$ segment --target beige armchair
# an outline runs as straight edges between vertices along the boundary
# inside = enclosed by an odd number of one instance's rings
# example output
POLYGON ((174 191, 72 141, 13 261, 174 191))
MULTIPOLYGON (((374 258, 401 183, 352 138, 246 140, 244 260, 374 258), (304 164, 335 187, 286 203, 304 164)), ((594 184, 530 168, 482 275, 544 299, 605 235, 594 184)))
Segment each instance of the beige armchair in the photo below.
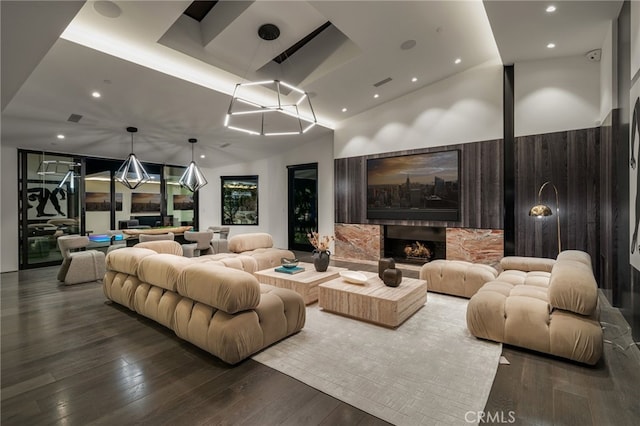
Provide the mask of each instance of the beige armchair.
POLYGON ((211 226, 207 229, 213 232, 213 237, 211 241, 211 244, 215 253, 229 253, 228 244, 228 237, 230 230, 230 226, 211 226))
POLYGON ((161 234, 139 234, 138 239, 139 237, 139 242, 158 241, 170 240, 171 241, 175 239, 174 237, 174 233, 172 232, 167 232, 169 233, 161 234))
POLYGON ((214 250, 211 244, 214 232, 210 230, 205 231, 188 231, 184 232, 184 239, 194 243, 183 244, 183 255, 186 257, 195 257, 208 254, 215 254, 214 250))
POLYGON ((71 251, 87 247, 90 241, 87 236, 71 235, 58 237, 57 242, 63 257, 63 262, 57 276, 58 280, 67 285, 102 280, 105 274, 105 254, 97 250, 90 250, 73 252, 71 251))

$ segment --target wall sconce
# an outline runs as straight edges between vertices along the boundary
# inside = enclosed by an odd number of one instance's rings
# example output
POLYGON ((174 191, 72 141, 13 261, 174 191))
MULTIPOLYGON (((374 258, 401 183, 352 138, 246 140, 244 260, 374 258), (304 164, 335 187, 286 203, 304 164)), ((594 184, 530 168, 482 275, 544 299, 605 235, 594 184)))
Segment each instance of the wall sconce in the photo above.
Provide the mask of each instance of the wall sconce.
POLYGON ((557 233, 558 251, 558 255, 562 251, 561 246, 560 220, 559 211, 559 199, 557 187, 549 181, 542 184, 538 192, 538 204, 532 207, 529 212, 529 216, 540 217, 549 216, 553 215, 552 211, 550 207, 546 205, 541 203, 541 195, 544 188, 549 185, 555 190, 556 204, 557 233))

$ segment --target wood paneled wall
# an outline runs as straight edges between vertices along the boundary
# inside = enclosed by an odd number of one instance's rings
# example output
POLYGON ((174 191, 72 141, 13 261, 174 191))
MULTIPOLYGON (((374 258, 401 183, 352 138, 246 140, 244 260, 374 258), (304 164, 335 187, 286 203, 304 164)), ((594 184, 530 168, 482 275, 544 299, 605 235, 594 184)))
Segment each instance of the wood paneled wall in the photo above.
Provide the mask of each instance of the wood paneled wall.
POLYGON ((554 215, 546 218, 539 219, 528 216, 529 209, 537 203, 538 190, 545 181, 549 181, 557 187, 559 195, 562 249, 578 249, 590 253, 594 265, 594 269, 598 269, 599 262, 600 220, 600 128, 592 128, 545 134, 519 137, 515 141, 515 213, 516 255, 556 258, 558 253, 557 240, 556 203, 554 189, 549 184, 543 191, 541 201, 552 208, 554 215))
POLYGON ((600 127, 600 176, 599 219, 600 227, 599 231, 600 247, 599 258, 593 260, 599 263, 599 273, 598 282, 611 302, 617 295, 616 276, 618 252, 618 246, 616 239, 619 217, 617 208, 619 201, 617 172, 616 167, 619 148, 619 134, 617 130, 619 123, 619 109, 611 111, 600 127))
POLYGON ((503 144, 501 139, 481 142, 404 151, 374 155, 338 159, 334 160, 335 186, 335 222, 350 224, 392 224, 492 229, 503 229, 503 144), (366 162, 367 158, 378 158, 393 155, 405 155, 419 153, 442 151, 460 148, 461 154, 460 191, 461 195, 461 220, 456 222, 417 221, 413 220, 367 220, 366 215, 366 185, 367 179, 366 162))

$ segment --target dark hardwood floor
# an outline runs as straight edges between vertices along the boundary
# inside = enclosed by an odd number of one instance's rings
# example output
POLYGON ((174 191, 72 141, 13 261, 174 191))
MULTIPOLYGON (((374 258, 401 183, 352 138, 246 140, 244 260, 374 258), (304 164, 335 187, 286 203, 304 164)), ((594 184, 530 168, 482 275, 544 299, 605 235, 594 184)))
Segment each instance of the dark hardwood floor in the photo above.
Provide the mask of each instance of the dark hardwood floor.
MULTIPOLYGON (((173 332, 118 305, 106 302, 99 283, 60 286, 55 281, 56 267, 51 267, 0 275, 1 317, 1 425, 84 424, 153 424, 190 425, 196 424, 297 425, 377 425, 385 422, 252 360, 229 366, 207 353, 177 338, 173 332)), ((506 346, 503 352, 511 365, 500 365, 485 411, 491 419, 485 424, 558 425, 640 425, 640 406, 637 395, 640 390, 640 357, 636 348, 622 349, 624 337, 613 337, 620 350, 607 343, 604 359, 594 368, 506 346)), ((604 307, 602 318, 608 324, 617 324, 615 330, 624 330, 624 321, 616 309, 604 307)), ((375 265, 352 265, 361 269, 375 270, 375 265)), ((417 276, 416 270, 405 270, 405 276, 417 276)))

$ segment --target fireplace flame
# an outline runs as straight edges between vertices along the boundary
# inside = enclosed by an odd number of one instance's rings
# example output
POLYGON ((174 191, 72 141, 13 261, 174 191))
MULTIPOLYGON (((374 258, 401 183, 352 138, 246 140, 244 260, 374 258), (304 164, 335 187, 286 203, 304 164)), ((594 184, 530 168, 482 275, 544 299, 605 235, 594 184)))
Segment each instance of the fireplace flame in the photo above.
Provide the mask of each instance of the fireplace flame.
POLYGON ((423 244, 416 240, 415 244, 405 245, 404 252, 407 257, 415 257, 429 259, 432 255, 431 250, 423 244))

